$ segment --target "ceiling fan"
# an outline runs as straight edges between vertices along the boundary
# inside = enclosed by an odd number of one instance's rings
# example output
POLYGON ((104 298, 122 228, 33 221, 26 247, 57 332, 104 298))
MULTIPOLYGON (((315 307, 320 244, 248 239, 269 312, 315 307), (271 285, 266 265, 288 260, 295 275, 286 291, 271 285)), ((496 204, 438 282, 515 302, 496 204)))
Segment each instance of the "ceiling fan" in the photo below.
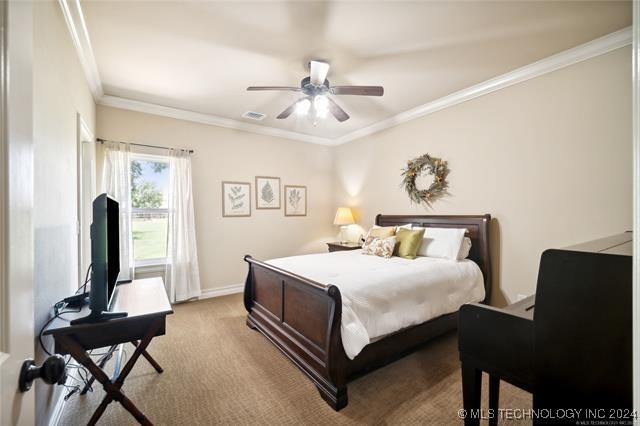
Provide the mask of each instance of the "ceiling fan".
POLYGON ((276 119, 284 119, 290 116, 294 111, 301 115, 306 115, 310 110, 313 105, 315 111, 316 117, 323 118, 330 112, 339 122, 343 122, 351 118, 329 95, 383 96, 384 92, 383 86, 331 86, 329 82, 326 78, 330 65, 326 62, 315 60, 310 61, 310 62, 310 76, 303 79, 299 87, 277 86, 252 86, 247 88, 248 91, 263 91, 268 90, 291 91, 302 92, 305 96, 295 102, 278 115, 276 119))

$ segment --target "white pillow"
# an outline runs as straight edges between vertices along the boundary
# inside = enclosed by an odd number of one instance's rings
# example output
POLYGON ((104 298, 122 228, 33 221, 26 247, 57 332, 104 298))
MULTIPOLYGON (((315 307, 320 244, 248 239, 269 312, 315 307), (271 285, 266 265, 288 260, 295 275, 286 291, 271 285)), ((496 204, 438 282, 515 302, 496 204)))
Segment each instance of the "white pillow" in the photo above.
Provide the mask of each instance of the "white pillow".
POLYGON ((470 250, 472 245, 471 240, 469 237, 464 237, 463 241, 461 245, 460 250, 457 257, 457 260, 461 260, 466 259, 469 255, 470 250))
MULTIPOLYGON (((466 231, 466 229, 450 228, 435 228, 427 227, 425 231, 422 243, 417 253, 418 256, 422 256, 438 258, 443 258, 453 260, 457 260, 459 255, 466 231)), ((421 228, 412 228, 415 229, 423 229, 421 228)))

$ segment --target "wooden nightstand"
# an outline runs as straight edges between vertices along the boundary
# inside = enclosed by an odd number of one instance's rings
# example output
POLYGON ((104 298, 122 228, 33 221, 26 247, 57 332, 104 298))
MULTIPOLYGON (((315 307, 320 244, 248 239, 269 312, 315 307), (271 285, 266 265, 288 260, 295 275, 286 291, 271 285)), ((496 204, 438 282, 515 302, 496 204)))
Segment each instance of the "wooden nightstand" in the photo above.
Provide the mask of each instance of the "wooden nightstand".
POLYGON ((357 243, 351 242, 342 243, 338 242, 328 242, 327 244, 329 252, 340 251, 356 250, 362 248, 360 247, 362 246, 357 243))

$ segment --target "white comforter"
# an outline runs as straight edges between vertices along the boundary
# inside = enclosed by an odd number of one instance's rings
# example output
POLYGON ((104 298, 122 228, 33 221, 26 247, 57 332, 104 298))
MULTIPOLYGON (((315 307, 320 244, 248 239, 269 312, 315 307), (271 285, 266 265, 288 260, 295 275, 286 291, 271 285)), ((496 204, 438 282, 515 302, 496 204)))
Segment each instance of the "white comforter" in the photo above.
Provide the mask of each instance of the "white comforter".
POLYGON ((411 260, 395 257, 389 259, 361 254, 360 250, 297 256, 269 260, 267 263, 324 284, 333 284, 339 288, 342 296, 342 311, 341 332, 343 345, 348 358, 353 359, 368 344, 380 337, 457 310, 465 303, 481 301, 485 295, 482 273, 477 264, 469 260, 455 261, 424 257, 411 260))

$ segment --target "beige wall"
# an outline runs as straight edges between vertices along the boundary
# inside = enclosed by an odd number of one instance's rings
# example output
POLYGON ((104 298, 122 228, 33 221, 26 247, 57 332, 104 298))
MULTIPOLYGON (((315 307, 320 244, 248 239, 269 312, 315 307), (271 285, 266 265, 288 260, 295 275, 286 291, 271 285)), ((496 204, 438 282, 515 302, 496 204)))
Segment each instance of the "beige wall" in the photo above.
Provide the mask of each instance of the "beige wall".
POLYGON ((360 225, 369 227, 377 213, 490 214, 494 217, 492 237, 495 278, 492 303, 500 305, 515 300, 518 294, 534 293, 540 253, 546 248, 563 246, 632 229, 631 99, 631 48, 627 47, 613 52, 513 86, 335 148, 335 204, 357 207, 360 225), (410 204, 407 195, 400 187, 400 172, 407 160, 426 153, 448 160, 451 172, 449 179, 451 196, 435 204, 432 210, 410 204))
POLYGON ((246 269, 241 259, 244 254, 267 258, 324 250, 323 241, 335 238, 336 230, 330 224, 335 207, 343 205, 354 206, 361 228, 355 227, 352 233, 354 239, 372 223, 377 213, 491 214, 495 280, 492 302, 499 305, 534 292, 539 257, 544 248, 559 247, 631 229, 631 52, 627 47, 464 103, 338 147, 324 147, 106 107, 98 107, 97 135, 102 138, 195 149, 193 164, 196 216, 202 285, 204 289, 218 288, 241 283, 246 269), (281 211, 253 211, 252 218, 221 218, 221 180, 253 181, 255 175, 281 176, 282 182, 309 186, 309 216, 305 218, 284 218, 281 211), (407 160, 427 152, 450 161, 450 196, 436 203, 433 210, 410 204, 400 185, 400 171, 407 160))
MULTIPOLYGON (((77 113, 81 114, 90 131, 94 131, 95 115, 95 106, 58 3, 54 1, 34 2, 34 62, 33 66, 34 128, 34 199, 35 317, 36 335, 51 313, 51 309, 54 303, 71 294, 78 288, 77 275, 77 240, 76 231, 77 209, 77 113)), ((49 386, 37 380, 36 385, 37 424, 47 424, 53 407, 64 388, 49 386)), ((37 363, 41 363, 46 356, 36 340, 37 363)))
POLYGON ((171 147, 193 148, 192 166, 198 252, 202 290, 224 287, 244 283, 247 268, 242 256, 249 253, 260 260, 326 250, 325 242, 331 239, 336 230, 331 225, 333 217, 332 174, 332 159, 329 147, 288 140, 108 107, 99 106, 97 112, 97 137, 107 139, 171 147), (290 184, 308 186, 308 215, 304 217, 285 217, 282 210, 255 210, 254 179, 256 175, 281 177, 281 185, 290 184), (252 217, 222 218, 221 185, 222 180, 252 182, 252 217))

